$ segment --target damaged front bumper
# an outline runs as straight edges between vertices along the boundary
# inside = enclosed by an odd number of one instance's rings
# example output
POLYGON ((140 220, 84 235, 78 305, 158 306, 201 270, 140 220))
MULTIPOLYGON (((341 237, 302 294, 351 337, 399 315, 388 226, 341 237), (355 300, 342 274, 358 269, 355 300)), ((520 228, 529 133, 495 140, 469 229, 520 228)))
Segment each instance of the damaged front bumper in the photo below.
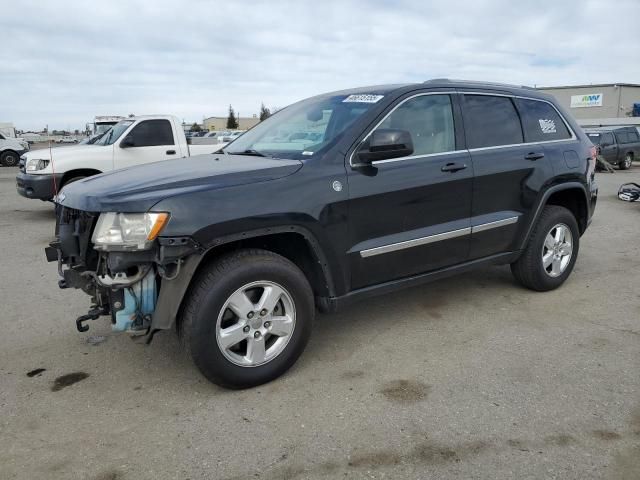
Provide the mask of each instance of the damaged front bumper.
POLYGON ((79 332, 86 332, 89 328, 86 322, 104 316, 110 316, 112 331, 143 335, 174 326, 179 306, 201 253, 198 244, 188 237, 159 238, 149 250, 131 251, 99 251, 93 248, 91 237, 99 214, 75 210, 57 205, 56 239, 45 250, 47 261, 58 263, 59 288, 79 288, 91 297, 91 306, 88 313, 77 318, 76 325, 79 332))

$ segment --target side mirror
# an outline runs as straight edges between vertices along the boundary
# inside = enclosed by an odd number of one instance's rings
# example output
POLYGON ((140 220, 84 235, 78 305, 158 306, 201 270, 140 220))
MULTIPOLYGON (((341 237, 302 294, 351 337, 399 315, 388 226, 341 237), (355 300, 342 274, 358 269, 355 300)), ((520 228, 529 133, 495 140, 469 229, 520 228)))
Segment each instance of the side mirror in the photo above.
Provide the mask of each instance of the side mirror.
POLYGON ((123 148, 135 147, 135 140, 133 135, 132 134, 128 134, 120 143, 120 147, 123 148))
POLYGON ((410 156, 414 151, 411 135, 409 131, 397 129, 378 129, 373 132, 367 141, 364 142, 357 153, 357 158, 360 163, 369 165, 373 162, 381 160, 410 156))

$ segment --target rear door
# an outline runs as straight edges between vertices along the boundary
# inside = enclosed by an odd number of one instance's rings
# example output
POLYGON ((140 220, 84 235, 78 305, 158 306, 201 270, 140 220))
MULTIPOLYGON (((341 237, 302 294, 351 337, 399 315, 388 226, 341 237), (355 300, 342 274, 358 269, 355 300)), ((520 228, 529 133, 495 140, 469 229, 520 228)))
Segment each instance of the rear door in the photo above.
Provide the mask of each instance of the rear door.
POLYGON ((171 122, 167 119, 150 119, 140 121, 124 138, 124 139, 116 144, 114 152, 114 168, 116 169, 173 158, 178 158, 179 149, 175 141, 174 133, 172 129, 171 122), (133 144, 127 145, 129 139, 133 144))
POLYGON ((471 223, 472 229, 470 259, 480 258, 513 250, 530 218, 537 195, 546 179, 551 177, 553 172, 546 157, 543 145, 535 144, 526 144, 519 115, 512 96, 480 92, 465 92, 462 97, 462 108, 466 140, 473 162, 474 172, 471 223))
POLYGON ((468 152, 462 146, 462 130, 455 93, 425 93, 400 98, 378 125, 371 130, 388 128, 406 130, 412 137, 414 152, 410 156, 373 162, 372 167, 358 168, 348 164, 349 200, 349 231, 351 247, 347 254, 350 262, 352 290, 429 271, 464 262, 468 256, 470 227, 472 168, 468 152))

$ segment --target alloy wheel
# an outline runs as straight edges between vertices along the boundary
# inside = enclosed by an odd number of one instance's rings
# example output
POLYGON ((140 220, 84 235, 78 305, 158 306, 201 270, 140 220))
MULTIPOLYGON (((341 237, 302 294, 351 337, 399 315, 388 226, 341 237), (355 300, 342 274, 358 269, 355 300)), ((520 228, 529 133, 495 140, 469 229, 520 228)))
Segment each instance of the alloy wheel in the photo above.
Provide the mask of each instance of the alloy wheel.
POLYGON ((571 260, 573 252, 573 239, 571 231, 567 225, 563 224, 556 224, 548 233, 545 239, 542 249, 542 262, 545 272, 552 277, 558 277, 565 271, 571 260))
POLYGON ((221 352, 230 362, 243 367, 254 367, 268 363, 284 351, 294 331, 296 318, 294 302, 289 292, 283 287, 271 281, 257 281, 245 285, 235 291, 225 302, 218 316, 216 327, 216 340, 221 352))

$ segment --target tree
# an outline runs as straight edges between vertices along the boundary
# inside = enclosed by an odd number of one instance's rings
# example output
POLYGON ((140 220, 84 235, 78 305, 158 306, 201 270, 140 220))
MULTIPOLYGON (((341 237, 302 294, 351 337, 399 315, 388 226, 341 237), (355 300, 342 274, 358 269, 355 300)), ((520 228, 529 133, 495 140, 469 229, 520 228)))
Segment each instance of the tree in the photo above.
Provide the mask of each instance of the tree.
POLYGON ((238 127, 238 120, 235 114, 233 107, 229 104, 229 115, 228 115, 226 128, 231 129, 237 129, 238 127))
POLYGON ((259 117, 260 121, 262 121, 266 119, 270 116, 271 116, 271 112, 270 109, 265 106, 263 102, 261 105, 259 117))
POLYGON ((190 129, 193 132, 201 132, 202 130, 200 126, 200 125, 197 124, 197 122, 194 122, 190 129))

